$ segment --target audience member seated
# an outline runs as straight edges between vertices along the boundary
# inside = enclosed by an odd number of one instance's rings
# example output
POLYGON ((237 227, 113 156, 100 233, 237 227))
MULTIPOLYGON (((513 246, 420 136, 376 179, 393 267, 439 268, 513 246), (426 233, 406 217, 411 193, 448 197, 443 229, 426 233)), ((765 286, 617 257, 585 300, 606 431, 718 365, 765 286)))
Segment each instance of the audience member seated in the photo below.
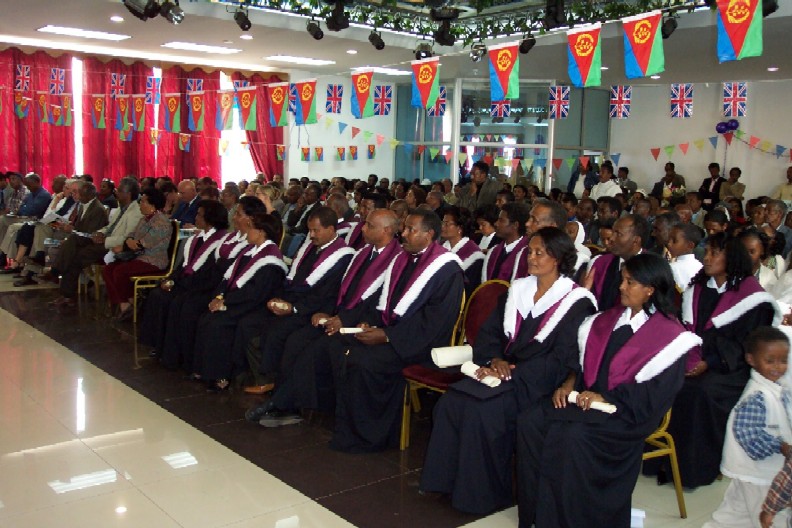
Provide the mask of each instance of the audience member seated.
MULTIPOLYGON (((526 241, 539 229, 545 227, 550 227, 565 228, 567 221, 567 217, 566 210, 559 202, 538 198, 534 201, 525 224, 525 233, 524 237, 526 241)), ((528 261, 524 258, 523 254, 527 249, 527 245, 517 254, 515 265, 510 280, 526 277, 528 273, 527 269, 528 261)))
POLYGON ((576 250, 575 274, 577 274, 584 265, 587 265, 591 258, 592 254, 590 249, 584 245, 585 230, 582 224, 578 221, 570 221, 565 224, 565 230, 572 241, 576 250))
POLYGON ((189 228, 194 227, 195 219, 197 212, 198 202, 200 199, 194 183, 189 180, 184 180, 178 183, 179 203, 169 218, 179 221, 182 228, 189 228))
POLYGON ((496 234, 502 241, 487 253, 482 268, 482 274, 481 283, 493 279, 498 279, 509 281, 513 277, 518 266, 517 255, 528 244, 525 236, 526 226, 530 213, 529 206, 513 202, 504 205, 495 224, 496 234))
POLYGON ((481 282, 482 272, 482 267, 485 256, 479 246, 471 240, 475 227, 471 214, 465 209, 461 209, 455 206, 447 206, 442 220, 441 237, 443 241, 443 247, 459 257, 465 278, 465 290, 468 297, 481 282))
POLYGON ((480 380, 487 376, 499 378, 502 385, 491 389, 478 381, 467 379, 454 384, 436 405, 433 416, 433 427, 421 478, 420 490, 451 494, 452 506, 464 512, 484 514, 513 504, 512 460, 515 440, 515 423, 519 411, 534 407, 541 399, 548 398, 577 365, 579 356, 574 329, 597 310, 591 292, 577 286, 572 279, 577 252, 567 234, 555 227, 544 227, 532 233, 525 254, 530 276, 515 280, 507 293, 501 296, 496 309, 481 328, 475 343, 473 361, 478 365, 489 365, 478 370, 476 376, 480 380))
POLYGON ((115 197, 114 193, 115 189, 115 183, 111 180, 106 178, 101 181, 98 194, 98 198, 102 205, 108 209, 113 209, 118 207, 118 202, 115 197))
POLYGON ((619 302, 612 308, 588 318, 578 330, 579 363, 550 398, 520 414, 517 425, 518 507, 520 526, 541 526, 565 528, 599 528, 626 527, 630 525, 632 494, 640 471, 645 438, 654 431, 671 405, 684 380, 685 353, 702 340, 682 326, 676 317, 674 280, 668 263, 657 255, 641 254, 626 260, 622 273, 619 302), (592 408, 595 403, 615 406, 612 415, 592 408), (573 389, 579 393, 571 399, 573 389))
POLYGON ((162 192, 154 187, 150 187, 141 193, 139 208, 142 217, 130 236, 125 239, 120 251, 114 251, 114 259, 103 268, 103 276, 109 302, 119 307, 117 319, 121 321, 129 319, 132 315, 133 284, 131 277, 160 273, 167 268, 170 262, 169 246, 172 238, 173 224, 161 210, 165 203, 165 198, 162 192))
MULTIPOLYGON (((16 253, 9 255, 5 252, 12 247, 16 250, 15 245, 16 233, 13 233, 13 237, 8 241, 9 235, 9 227, 13 224, 21 223, 27 220, 38 219, 42 217, 50 204, 52 197, 50 193, 41 186, 41 180, 40 176, 34 173, 29 173, 24 178, 24 185, 28 191, 24 196, 15 216, 7 214, 0 218, 0 253, 0 263, 6 264, 8 256, 16 256, 16 253)), ((16 266, 11 271, 16 274, 22 267, 16 266)))
POLYGON ((362 231, 368 215, 377 209, 387 209, 386 199, 380 194, 368 192, 364 192, 358 205, 356 213, 357 222, 345 237, 345 241, 348 246, 356 250, 361 249, 366 243, 362 231))
POLYGON ((484 206, 476 209, 474 215, 478 228, 474 240, 485 254, 500 243, 502 240, 497 236, 495 226, 498 220, 500 213, 499 208, 493 204, 484 206))
POLYGON ((758 281, 761 287, 766 291, 770 291, 775 285, 778 279, 774 272, 763 263, 769 256, 770 239, 764 232, 751 228, 741 231, 738 237, 743 244, 749 256, 751 262, 752 274, 758 281))
POLYGON ((357 224, 357 222, 349 222, 346 217, 350 210, 346 197, 338 193, 334 193, 327 197, 326 203, 327 207, 331 208, 336 214, 337 218, 336 231, 337 236, 345 240, 352 230, 357 224))

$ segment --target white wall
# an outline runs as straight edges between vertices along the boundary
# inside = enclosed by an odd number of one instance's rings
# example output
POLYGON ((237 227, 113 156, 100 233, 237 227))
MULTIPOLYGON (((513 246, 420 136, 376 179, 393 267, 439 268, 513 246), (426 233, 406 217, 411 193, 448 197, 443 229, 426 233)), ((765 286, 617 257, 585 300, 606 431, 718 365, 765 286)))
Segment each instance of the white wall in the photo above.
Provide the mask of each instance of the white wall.
MULTIPOLYGON (((685 176, 688 189, 697 189, 704 178, 708 177, 707 166, 710 162, 716 162, 727 169, 736 166, 742 169, 741 181, 746 185, 745 199, 771 193, 781 182, 786 182, 785 173, 790 164, 789 151, 778 159, 774 155, 751 149, 736 138, 727 149, 723 136, 719 137, 717 150, 713 149, 707 138, 718 135, 715 130, 716 123, 729 119, 722 116, 722 83, 694 84, 693 118, 684 119, 670 119, 670 86, 666 84, 657 86, 634 86, 630 119, 611 119, 610 152, 622 154, 618 165, 630 167, 630 176, 639 186, 650 192, 652 184, 662 176, 664 165, 669 159, 662 147, 690 142, 687 156, 677 147, 669 160, 675 162, 676 172, 685 176), (660 147, 661 151, 657 161, 653 159, 649 148, 660 147), (699 139, 705 140, 704 148, 700 152, 692 142, 699 139)), ((745 141, 752 135, 771 142, 773 154, 777 144, 792 148, 792 106, 787 103, 792 92, 792 81, 748 83, 747 116, 739 118, 740 129, 746 132, 745 141)))
POLYGON ((387 116, 374 116, 363 119, 356 119, 351 112, 351 77, 336 77, 306 74, 300 75, 293 75, 290 82, 296 82, 301 79, 313 77, 317 78, 316 112, 324 117, 314 125, 294 126, 294 117, 290 115, 290 126, 285 135, 289 138, 288 155, 284 165, 287 178, 299 178, 305 176, 317 181, 322 179, 340 176, 365 180, 369 174, 375 174, 392 179, 394 168, 394 152, 388 140, 395 136, 395 88, 394 83, 375 74, 372 85, 389 85, 394 86, 391 114, 387 116), (327 84, 342 84, 344 88, 342 108, 340 114, 330 114, 325 111, 327 84), (367 145, 376 143, 376 134, 385 136, 383 143, 376 148, 376 156, 374 160, 367 160, 367 145), (300 147, 311 147, 311 162, 302 162, 300 147), (346 146, 346 161, 336 161, 336 147, 346 146), (314 161, 314 147, 324 147, 324 162, 314 161), (358 161, 352 161, 349 152, 349 145, 356 145, 358 149, 358 161), (360 133, 352 140, 352 126, 362 129, 360 133), (348 124, 343 133, 339 133, 338 121, 348 124), (334 121, 331 126, 326 127, 325 115, 334 121), (365 140, 364 131, 369 131, 373 133, 369 140, 365 140))

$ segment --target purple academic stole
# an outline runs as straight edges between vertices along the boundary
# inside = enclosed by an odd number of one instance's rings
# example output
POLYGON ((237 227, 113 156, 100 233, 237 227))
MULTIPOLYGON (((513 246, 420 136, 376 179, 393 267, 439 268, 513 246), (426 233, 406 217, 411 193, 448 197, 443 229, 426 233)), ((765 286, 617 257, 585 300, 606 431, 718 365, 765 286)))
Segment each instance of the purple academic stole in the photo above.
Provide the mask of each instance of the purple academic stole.
POLYGON ((365 243, 362 234, 362 227, 365 222, 359 221, 353 228, 351 232, 347 235, 348 245, 356 250, 362 248, 365 243))
POLYGON ((338 306, 346 309, 350 309, 357 305, 361 300, 362 296, 371 285, 376 280, 384 274, 395 255, 402 251, 401 245, 394 239, 384 247, 380 254, 371 264, 366 270, 357 285, 355 291, 351 293, 350 297, 343 303, 345 297, 355 277, 363 265, 369 258, 374 247, 366 247, 366 251, 359 251, 352 261, 342 281, 339 292, 337 302, 338 306))
POLYGON ((197 238, 193 239, 187 261, 184 265, 183 272, 186 275, 191 275, 197 270, 195 267, 196 263, 210 251, 214 251, 213 245, 219 240, 225 237, 226 232, 222 230, 217 230, 198 247, 197 238))
MULTIPOLYGON (((610 266, 617 257, 611 253, 604 253, 597 258, 592 265, 592 270, 594 270, 594 278, 593 293, 596 299, 600 299, 603 291, 607 272, 610 266)), ((617 306, 621 307, 621 303, 617 300, 617 306)))
POLYGON ((269 245, 251 258, 244 266, 240 266, 242 259, 240 255, 235 261, 229 278, 227 281, 229 291, 237 288, 237 282, 248 270, 254 266, 256 262, 266 257, 275 257, 282 260, 282 255, 278 247, 278 245, 273 243, 269 245))
MULTIPOLYGON (((574 288, 545 311, 535 332, 535 334, 529 342, 533 342, 535 339, 535 335, 539 334, 549 320, 558 309, 561 304, 566 297, 570 293, 575 290, 574 288)), ((509 355, 509 348, 515 341, 519 334, 520 328, 524 319, 521 316, 518 310, 517 310, 515 315, 516 319, 514 334, 509 339, 504 350, 504 355, 509 355)))
POLYGON ((219 259, 228 259, 235 248, 240 244, 246 243, 244 238, 244 236, 242 240, 232 241, 236 234, 234 233, 228 233, 228 237, 221 245, 219 249, 219 259))
MULTIPOLYGON (((383 323, 387 326, 393 323, 397 316, 392 312, 396 307, 398 300, 394 303, 393 300, 393 295, 402 273, 403 273, 412 257, 411 253, 403 252, 396 257, 392 269, 385 307, 382 313, 383 323)), ((429 265, 439 256, 449 251, 436 242, 432 242, 428 248, 418 258, 417 264, 402 293, 403 297, 409 290, 412 285, 424 272, 429 265)))
MULTIPOLYGON (((633 382, 637 374, 652 358, 685 330, 680 323, 669 319, 659 313, 654 313, 614 356, 609 367, 608 391, 621 384, 633 382)), ((609 339, 617 322, 626 308, 617 306, 597 315, 592 325, 586 342, 583 366, 584 383, 587 388, 595 383, 609 339)))
MULTIPOLYGON (((306 275, 306 279, 314 271, 328 258, 338 250, 347 247, 345 241, 341 237, 337 237, 329 246, 322 250, 312 267, 310 272, 306 275)), ((306 251, 301 252, 298 256, 298 260, 295 260, 292 265, 292 270, 297 270, 313 247, 308 247, 306 251)), ((293 278, 288 278, 288 282, 292 282, 293 278)))
POLYGON ((521 237, 515 247, 504 260, 498 272, 497 276, 493 276, 496 265, 503 251, 505 251, 505 242, 501 242, 492 249, 487 264, 487 280, 498 279, 507 281, 511 281, 512 273, 516 257, 522 248, 526 247, 528 242, 526 237, 521 237))

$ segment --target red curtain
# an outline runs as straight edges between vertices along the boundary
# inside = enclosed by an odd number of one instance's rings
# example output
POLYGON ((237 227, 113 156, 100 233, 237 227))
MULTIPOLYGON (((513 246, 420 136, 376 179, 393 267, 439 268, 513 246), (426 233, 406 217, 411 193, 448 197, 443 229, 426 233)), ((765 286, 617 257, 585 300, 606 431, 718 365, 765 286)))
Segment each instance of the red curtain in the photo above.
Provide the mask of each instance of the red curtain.
POLYGON ((215 126, 215 94, 220 88, 220 71, 208 73, 200 69, 186 71, 177 65, 163 71, 162 86, 162 94, 179 93, 181 98, 181 132, 191 135, 189 152, 179 150, 179 134, 164 132, 164 106, 160 105, 159 126, 161 139, 157 151, 157 175, 169 175, 177 182, 187 178, 208 176, 221 184, 221 160, 218 152, 220 133, 215 126), (194 79, 203 81, 205 115, 203 131, 193 132, 188 129, 188 108, 186 99, 188 79, 194 79))
MULTIPOLYGON (((140 178, 154 175, 154 148, 151 143, 149 129, 154 126, 154 105, 146 105, 146 126, 143 132, 132 132, 132 141, 123 141, 120 136, 120 131, 115 129, 116 119, 116 101, 110 98, 111 77, 113 73, 126 75, 124 93, 128 95, 145 94, 147 77, 152 75, 152 69, 140 62, 127 65, 116 59, 104 63, 94 58, 85 58, 83 64, 83 129, 84 170, 98 181, 103 178, 108 178, 117 183, 121 178, 130 175, 140 178), (92 102, 91 95, 102 94, 106 95, 105 129, 93 128, 91 108, 92 102)), ((133 120, 133 114, 130 106, 129 120, 133 120)))
MULTIPOLYGON (((72 56, 65 54, 55 58, 41 51, 29 55, 14 47, 0 52, 0 144, 0 169, 4 171, 35 172, 42 177, 44 185, 48 187, 54 177, 60 174, 72 175, 74 171, 74 135, 72 127, 58 126, 40 122, 35 91, 45 91, 49 93, 51 72, 54 67, 65 70, 63 93, 72 95, 72 56), (22 119, 17 117, 14 110, 14 93, 17 65, 30 66, 30 91, 26 95, 30 97, 28 117, 22 119)), ((60 98, 51 97, 50 104, 60 104, 60 98)))
POLYGON ((256 131, 247 131, 246 133, 251 155, 256 171, 264 173, 268 181, 272 179, 274 174, 283 174, 283 161, 277 159, 276 146, 283 143, 283 127, 272 127, 270 120, 270 102, 264 87, 267 83, 283 81, 277 76, 272 76, 267 79, 262 78, 259 74, 255 74, 249 79, 245 77, 239 72, 235 72, 231 75, 233 80, 249 80, 252 85, 259 87, 257 91, 258 100, 257 105, 257 116, 256 131))

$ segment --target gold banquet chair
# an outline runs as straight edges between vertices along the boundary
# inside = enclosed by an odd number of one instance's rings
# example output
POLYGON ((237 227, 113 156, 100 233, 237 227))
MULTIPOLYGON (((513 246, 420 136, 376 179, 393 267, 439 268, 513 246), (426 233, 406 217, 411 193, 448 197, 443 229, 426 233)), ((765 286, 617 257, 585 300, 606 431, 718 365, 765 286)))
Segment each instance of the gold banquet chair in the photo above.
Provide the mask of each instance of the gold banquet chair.
POLYGON ((172 226, 172 233, 169 245, 168 252, 170 256, 170 262, 168 267, 163 273, 132 277, 134 293, 133 304, 133 323, 137 323, 139 294, 142 290, 156 287, 162 279, 172 274, 176 263, 179 244, 180 231, 179 226, 179 222, 175 220, 171 220, 172 226))
POLYGON ((645 443, 656 449, 644 451, 643 456, 643 460, 647 460, 664 456, 669 456, 674 485, 681 519, 687 518, 686 508, 684 499, 675 446, 673 438, 667 430, 671 417, 671 410, 670 408, 664 416, 660 425, 654 432, 645 439, 645 443))

